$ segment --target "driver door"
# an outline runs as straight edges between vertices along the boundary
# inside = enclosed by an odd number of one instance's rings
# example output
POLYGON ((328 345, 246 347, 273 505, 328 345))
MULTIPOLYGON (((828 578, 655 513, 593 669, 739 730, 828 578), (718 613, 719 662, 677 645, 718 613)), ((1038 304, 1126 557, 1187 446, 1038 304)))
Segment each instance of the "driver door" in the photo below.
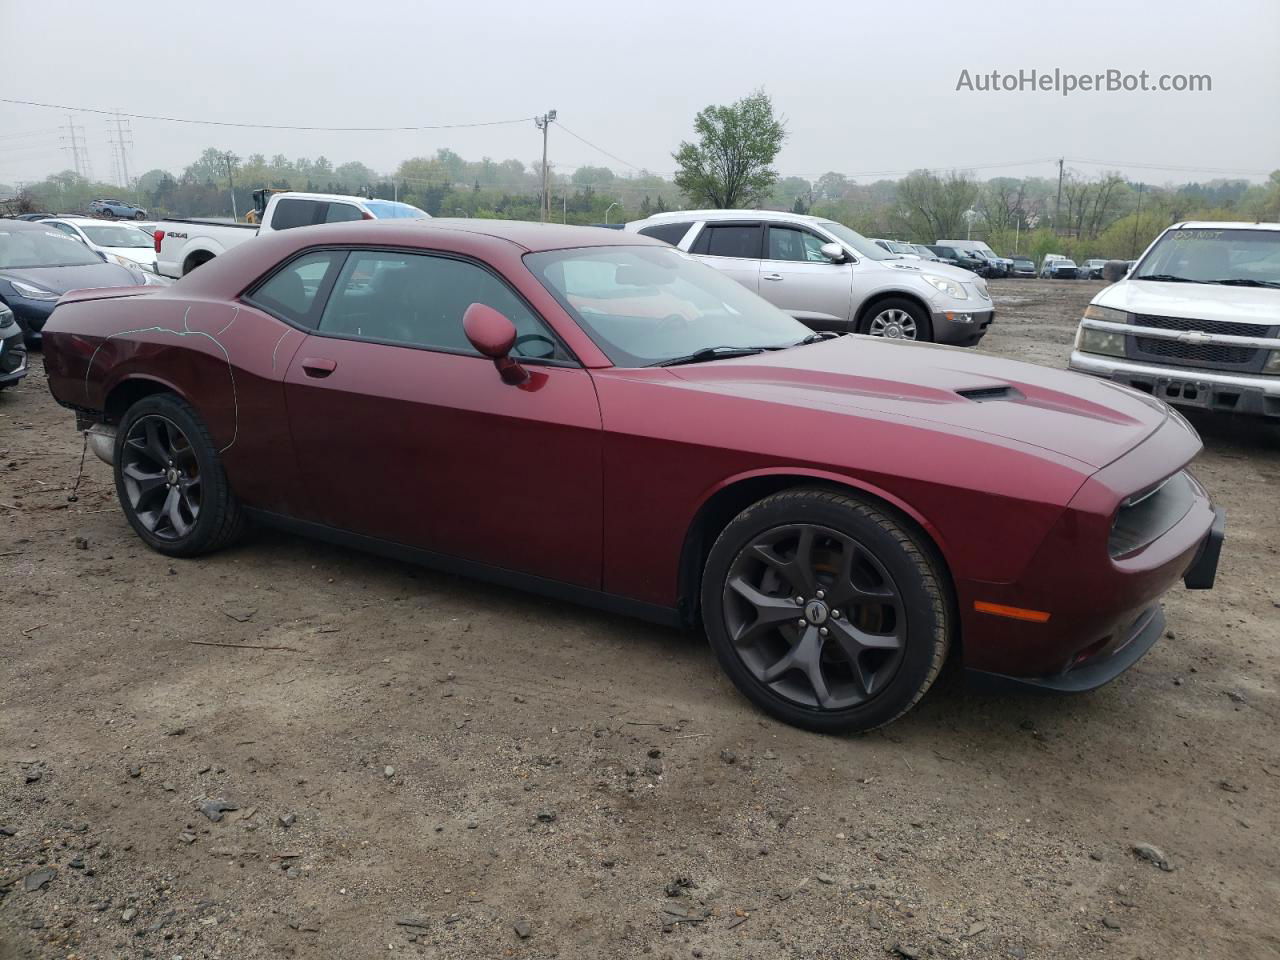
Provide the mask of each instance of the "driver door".
POLYGON ((600 582, 601 506, 601 431, 599 407, 591 379, 537 315, 495 274, 477 263, 443 255, 354 249, 347 254, 315 327, 294 355, 284 381, 289 421, 303 476, 321 522, 329 526, 454 557, 595 588, 600 582), (531 379, 518 387, 503 383, 492 361, 478 354, 464 336, 461 316, 472 303, 487 303, 511 319, 520 334, 513 354, 528 363, 531 379))
POLYGON ((759 294, 788 314, 815 330, 847 331, 849 327, 852 292, 852 263, 833 263, 820 251, 821 246, 830 241, 800 227, 768 225, 764 256, 760 264, 759 294))

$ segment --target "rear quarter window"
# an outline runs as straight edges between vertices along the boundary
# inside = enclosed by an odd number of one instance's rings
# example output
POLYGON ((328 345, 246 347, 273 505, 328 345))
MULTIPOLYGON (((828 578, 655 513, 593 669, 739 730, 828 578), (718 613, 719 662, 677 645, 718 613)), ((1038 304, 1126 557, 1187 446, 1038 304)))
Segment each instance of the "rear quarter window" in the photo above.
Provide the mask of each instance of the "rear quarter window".
POLYGON ((681 222, 677 223, 663 223, 641 228, 637 232, 642 235, 657 239, 674 246, 678 245, 691 226, 691 222, 681 222))

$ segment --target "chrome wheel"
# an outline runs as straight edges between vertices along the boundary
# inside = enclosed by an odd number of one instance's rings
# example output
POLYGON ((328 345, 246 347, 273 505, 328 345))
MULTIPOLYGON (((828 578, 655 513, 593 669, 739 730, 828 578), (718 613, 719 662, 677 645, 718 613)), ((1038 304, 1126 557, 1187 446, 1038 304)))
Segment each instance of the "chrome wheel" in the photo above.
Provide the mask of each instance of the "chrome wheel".
POLYGON ((906 311, 898 308, 890 308, 879 313, 872 319, 868 331, 869 335, 891 339, 916 340, 918 335, 917 325, 914 317, 906 311))
POLYGON ((171 419, 157 415, 147 415, 132 423, 121 449, 121 476, 128 505, 143 528, 159 540, 178 541, 190 534, 199 516, 202 494, 201 478, 196 455, 186 435, 171 419))
POLYGON ((838 710, 866 703, 886 688, 902 662, 907 638, 906 610, 901 592, 884 565, 856 538, 817 524, 787 524, 766 530, 745 546, 732 562, 721 594, 728 637, 738 658, 757 681, 791 703, 826 710, 838 710))

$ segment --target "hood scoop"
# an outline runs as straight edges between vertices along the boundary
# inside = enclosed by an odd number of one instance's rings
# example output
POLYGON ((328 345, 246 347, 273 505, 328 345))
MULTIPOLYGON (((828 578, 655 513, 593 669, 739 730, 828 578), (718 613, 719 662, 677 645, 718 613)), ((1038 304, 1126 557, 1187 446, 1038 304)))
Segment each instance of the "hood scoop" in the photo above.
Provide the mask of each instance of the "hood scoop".
POLYGON ((996 386, 961 389, 955 392, 960 396, 977 403, 1003 400, 1008 401, 1025 400, 1025 396, 1013 386, 1007 384, 996 386))

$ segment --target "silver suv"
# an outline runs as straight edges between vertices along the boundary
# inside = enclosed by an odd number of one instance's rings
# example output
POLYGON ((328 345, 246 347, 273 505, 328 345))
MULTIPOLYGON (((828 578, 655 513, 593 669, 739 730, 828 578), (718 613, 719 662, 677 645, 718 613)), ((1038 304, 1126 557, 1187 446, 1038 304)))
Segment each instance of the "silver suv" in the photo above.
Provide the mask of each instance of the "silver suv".
POLYGON ((626 230, 660 239, 728 275, 811 328, 968 346, 978 344, 993 318, 994 310, 985 282, 969 271, 917 259, 906 259, 889 252, 844 225, 821 217, 769 211, 733 210, 673 211, 626 224, 626 230))

